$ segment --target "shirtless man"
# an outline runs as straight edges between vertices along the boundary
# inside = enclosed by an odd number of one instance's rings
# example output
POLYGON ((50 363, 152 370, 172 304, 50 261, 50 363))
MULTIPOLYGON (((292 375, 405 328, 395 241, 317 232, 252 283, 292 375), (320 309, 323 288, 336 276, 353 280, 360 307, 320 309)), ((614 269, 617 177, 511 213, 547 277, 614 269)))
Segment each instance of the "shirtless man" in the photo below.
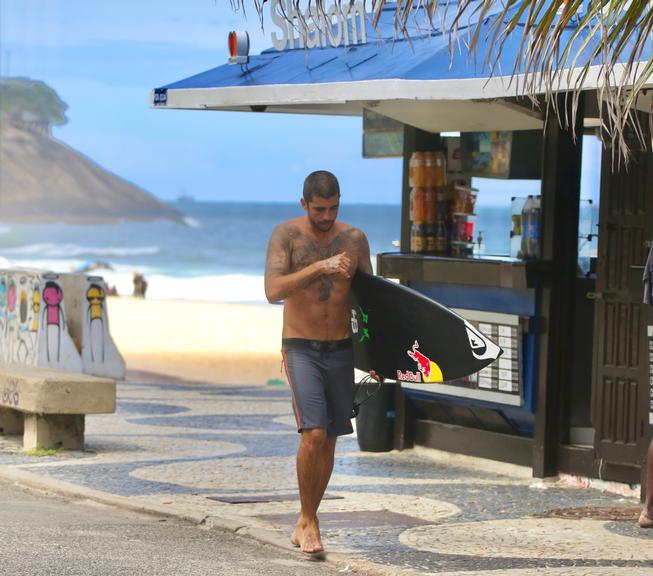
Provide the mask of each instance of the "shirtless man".
POLYGON ((338 181, 334 175, 324 170, 310 173, 305 180, 301 204, 307 214, 278 225, 270 238, 265 271, 265 292, 270 303, 284 300, 282 351, 286 371, 292 392, 294 412, 301 437, 296 460, 301 506, 301 511, 291 538, 292 543, 308 554, 321 553, 324 549, 320 538, 317 511, 331 475, 337 436, 352 433, 351 416, 354 399, 354 372, 351 336, 351 313, 349 298, 351 279, 356 270, 372 273, 368 241, 362 231, 337 220, 340 196, 338 181))

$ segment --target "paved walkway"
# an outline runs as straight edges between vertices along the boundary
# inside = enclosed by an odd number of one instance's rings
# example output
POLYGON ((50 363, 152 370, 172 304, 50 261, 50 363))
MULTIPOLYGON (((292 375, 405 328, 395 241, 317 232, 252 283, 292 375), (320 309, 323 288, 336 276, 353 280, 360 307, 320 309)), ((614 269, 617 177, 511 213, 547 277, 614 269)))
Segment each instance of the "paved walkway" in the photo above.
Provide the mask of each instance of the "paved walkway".
MULTIPOLYGON (((333 477, 321 508, 321 526, 329 560, 342 571, 373 574, 504 575, 626 576, 653 575, 653 530, 642 530, 636 524, 639 502, 612 494, 535 481, 519 468, 463 458, 455 459, 427 450, 381 453, 360 453, 354 436, 340 439, 333 477)), ((0 441, 0 476, 78 497, 90 498, 136 509, 177 516, 211 527, 229 529, 286 547, 298 509, 294 458, 297 442, 288 389, 284 386, 234 387, 190 383, 144 373, 131 373, 127 382, 119 383, 117 414, 87 417, 87 450, 39 457, 22 454, 15 438, 0 441)))

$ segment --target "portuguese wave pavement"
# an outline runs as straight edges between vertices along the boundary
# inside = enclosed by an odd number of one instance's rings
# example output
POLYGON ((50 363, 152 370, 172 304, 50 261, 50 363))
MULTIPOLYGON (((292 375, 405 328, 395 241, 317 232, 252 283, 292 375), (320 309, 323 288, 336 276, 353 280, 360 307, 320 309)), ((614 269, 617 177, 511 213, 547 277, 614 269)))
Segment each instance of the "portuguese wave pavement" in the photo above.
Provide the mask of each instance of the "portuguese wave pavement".
MULTIPOLYGON (((653 530, 640 529, 635 522, 641 506, 636 499, 597 490, 573 487, 557 481, 540 482, 530 477, 530 470, 422 449, 383 453, 361 453, 354 436, 339 439, 333 476, 320 510, 320 523, 329 562, 342 573, 463 575, 637 576, 653 574, 653 530)), ((220 386, 180 380, 153 374, 132 372, 118 386, 117 414, 88 416, 86 422, 86 449, 39 457, 23 454, 17 439, 5 438, 0 441, 0 476, 33 487, 164 516, 173 516, 210 528, 229 530, 290 549, 289 537, 299 508, 294 459, 297 441, 289 391, 285 386, 220 386)))

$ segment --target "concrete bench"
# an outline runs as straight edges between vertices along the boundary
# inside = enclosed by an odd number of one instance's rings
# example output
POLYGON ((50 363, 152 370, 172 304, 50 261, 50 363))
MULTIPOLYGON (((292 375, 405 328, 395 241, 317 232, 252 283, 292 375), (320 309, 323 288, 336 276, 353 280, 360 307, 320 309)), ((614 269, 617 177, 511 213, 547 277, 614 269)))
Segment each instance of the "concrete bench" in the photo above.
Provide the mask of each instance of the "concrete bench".
POLYGON ((76 450, 84 448, 85 414, 110 413, 115 412, 116 402, 116 389, 115 380, 16 364, 0 364, 0 429, 3 434, 23 434, 23 445, 25 450, 40 448, 60 448, 76 450))

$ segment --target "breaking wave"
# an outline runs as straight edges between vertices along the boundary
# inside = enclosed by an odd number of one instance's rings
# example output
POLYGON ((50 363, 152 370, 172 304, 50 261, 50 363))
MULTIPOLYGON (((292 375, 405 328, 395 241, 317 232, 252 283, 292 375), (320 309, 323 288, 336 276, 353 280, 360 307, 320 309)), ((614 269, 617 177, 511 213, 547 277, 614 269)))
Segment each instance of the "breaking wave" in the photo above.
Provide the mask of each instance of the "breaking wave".
POLYGON ((37 256, 41 258, 88 257, 127 257, 153 255, 160 252, 160 246, 114 247, 102 247, 84 246, 71 244, 37 243, 13 248, 6 248, 2 251, 7 255, 12 256, 37 256))

